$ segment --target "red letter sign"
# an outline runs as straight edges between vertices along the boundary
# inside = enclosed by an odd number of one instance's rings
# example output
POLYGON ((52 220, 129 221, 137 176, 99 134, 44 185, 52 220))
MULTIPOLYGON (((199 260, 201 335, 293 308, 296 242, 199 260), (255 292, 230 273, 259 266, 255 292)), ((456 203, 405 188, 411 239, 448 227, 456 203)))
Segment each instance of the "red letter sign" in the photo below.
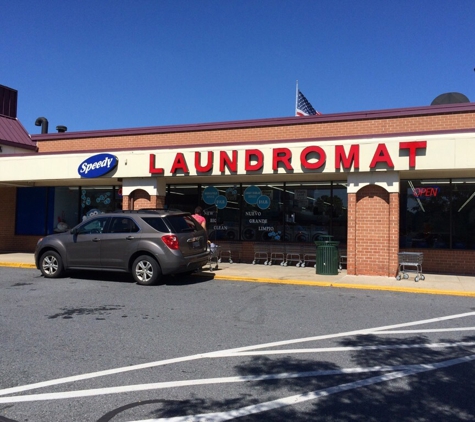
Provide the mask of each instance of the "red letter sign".
POLYGON ((326 155, 324 151, 321 147, 317 146, 310 146, 303 149, 300 155, 300 160, 303 167, 307 169, 314 170, 318 169, 324 165, 326 160, 326 155), (307 159, 307 155, 311 153, 315 153, 319 155, 319 159, 314 163, 310 163, 307 159))
POLYGON ((354 169, 359 169, 359 145, 351 145, 350 148, 349 155, 346 157, 345 152, 344 146, 340 145, 335 145, 335 169, 340 169, 340 164, 342 164, 344 169, 351 169, 352 163, 354 163, 354 169))
POLYGON ((195 167, 197 172, 201 172, 204 173, 208 172, 212 169, 213 163, 213 152, 209 151, 208 150, 207 156, 208 154, 208 160, 206 165, 205 166, 201 166, 201 152, 195 152, 195 167))
POLYGON ((171 173, 174 174, 178 171, 176 170, 181 170, 185 173, 189 173, 188 167, 184 156, 183 153, 177 153, 173 164, 171 169, 171 173))
POLYGON ((232 154, 232 160, 225 151, 220 151, 219 171, 224 173, 225 169, 225 165, 229 170, 231 172, 237 172, 237 151, 233 149, 232 154))
POLYGON ((371 162, 370 167, 371 168, 375 168, 378 163, 386 163, 388 167, 393 168, 394 168, 394 165, 385 144, 379 144, 371 162))
POLYGON ((149 172, 152 174, 163 174, 164 172, 163 168, 155 168, 155 156, 154 154, 150 154, 149 161, 149 172))
POLYGON ((246 150, 245 153, 245 171, 255 171, 260 170, 263 166, 263 161, 264 159, 263 154, 260 150, 254 149, 252 150, 246 150), (255 164, 251 164, 251 160, 254 156, 255 157, 257 162, 255 164))
POLYGON ((278 170, 278 166, 279 162, 281 162, 287 170, 293 170, 293 169, 290 162, 291 158, 291 151, 287 148, 277 148, 273 149, 273 156, 272 169, 274 170, 278 170))
POLYGON ((399 147, 400 145, 400 150, 404 149, 408 149, 409 151, 409 165, 411 168, 415 168, 416 164, 416 159, 417 149, 425 149, 427 146, 427 141, 415 141, 413 142, 400 142, 399 147))

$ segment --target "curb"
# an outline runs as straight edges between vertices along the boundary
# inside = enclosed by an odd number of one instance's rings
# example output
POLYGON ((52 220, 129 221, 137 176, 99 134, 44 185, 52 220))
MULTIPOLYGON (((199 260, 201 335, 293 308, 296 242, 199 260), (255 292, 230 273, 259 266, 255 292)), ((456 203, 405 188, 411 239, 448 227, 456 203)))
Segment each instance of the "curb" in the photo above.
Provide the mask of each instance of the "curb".
POLYGON ((0 266, 3 267, 23 268, 37 269, 35 264, 20 263, 16 263, 0 262, 0 266))
MULTIPOLYGON (((405 293, 424 294, 469 297, 475 297, 475 292, 467 291, 467 292, 452 290, 426 289, 419 289, 408 287, 402 287, 382 286, 371 284, 359 284, 337 283, 333 281, 312 281, 292 279, 284 280, 268 278, 263 278, 232 276, 222 276, 212 273, 215 280, 223 280, 247 282, 279 284, 295 285, 351 289, 368 290, 385 291, 405 293)), ((30 269, 37 269, 35 264, 22 263, 0 262, 0 267, 6 267, 30 269)), ((195 276, 204 276, 204 273, 199 273, 195 276)))
POLYGON ((320 287, 326 287, 352 289, 369 290, 386 291, 406 293, 441 295, 459 296, 466 297, 475 297, 475 292, 466 292, 450 290, 426 289, 419 289, 408 287, 396 287, 361 284, 353 284, 318 281, 292 280, 281 280, 265 278, 246 278, 235 276, 223 276, 215 275, 214 279, 221 280, 225 280, 262 283, 284 284, 295 285, 302 285, 320 287))

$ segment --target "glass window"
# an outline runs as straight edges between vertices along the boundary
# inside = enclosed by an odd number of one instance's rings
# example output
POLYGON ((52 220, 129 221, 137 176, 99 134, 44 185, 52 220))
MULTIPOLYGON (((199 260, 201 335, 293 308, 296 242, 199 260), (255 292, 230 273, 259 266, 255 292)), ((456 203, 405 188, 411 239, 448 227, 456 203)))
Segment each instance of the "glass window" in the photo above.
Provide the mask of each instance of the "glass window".
POLYGON ((196 206, 200 204, 200 192, 199 185, 168 185, 168 193, 166 202, 169 209, 175 209, 184 211, 189 212, 193 215, 196 206))
POLYGON ((340 184, 327 182, 323 183, 286 183, 285 220, 285 240, 299 243, 312 242, 318 239, 320 235, 333 235, 335 240, 346 242, 347 236, 347 189, 344 183, 340 184))
POLYGON ((241 189, 239 184, 217 184, 213 185, 202 185, 201 204, 204 211, 204 215, 207 221, 208 235, 210 241, 222 240, 229 241, 239 240, 240 216, 241 189))
POLYGON ((400 247, 413 248, 450 248, 450 242, 451 187, 449 179, 442 180, 413 180, 401 181, 400 194, 400 204, 401 208, 400 219, 400 247))
POLYGON ((79 234, 96 234, 103 233, 108 217, 101 217, 99 218, 95 218, 90 221, 85 222, 84 224, 79 227, 78 235, 79 234))
POLYGON ((55 187, 54 207, 54 211, 53 213, 55 221, 55 225, 54 232, 64 232, 78 224, 80 220, 78 213, 79 207, 79 187, 55 187))
POLYGON ((100 214, 113 211, 122 207, 117 197, 117 189, 110 187, 93 187, 95 188, 87 187, 89 188, 83 187, 81 190, 81 216, 83 220, 89 217, 100 214))
POLYGON ((452 248, 457 249, 475 249, 475 179, 452 179, 452 248))
POLYGON ((284 241, 284 222, 283 207, 284 185, 272 184, 259 184, 249 185, 242 185, 242 222, 241 239, 248 241, 252 240, 261 241, 284 241))
POLYGON ((334 236, 333 240, 340 242, 340 247, 346 245, 347 241, 348 212, 348 199, 346 183, 341 182, 337 183, 332 183, 332 202, 331 225, 330 234, 334 236))
POLYGON ((195 221, 191 216, 187 215, 168 215, 165 219, 167 224, 171 227, 172 232, 177 233, 182 233, 194 231, 203 230, 200 224, 195 221))
POLYGON ((146 223, 156 230, 160 232, 165 232, 169 234, 170 230, 166 225, 162 218, 156 217, 145 217, 147 218, 142 218, 146 223))
POLYGON ((209 241, 281 241, 302 243, 315 241, 319 235, 328 234, 334 236, 334 240, 346 243, 347 235, 347 189, 345 183, 326 182, 322 183, 243 184, 185 185, 168 185, 167 205, 184 209, 178 205, 182 203, 188 211, 193 212, 195 206, 200 205, 203 209, 207 222, 209 241), (196 192, 200 192, 199 201, 192 201, 196 196, 196 192))
POLYGON ((137 225, 132 219, 124 217, 113 217, 110 226, 110 233, 136 233, 139 231, 139 227, 137 225))

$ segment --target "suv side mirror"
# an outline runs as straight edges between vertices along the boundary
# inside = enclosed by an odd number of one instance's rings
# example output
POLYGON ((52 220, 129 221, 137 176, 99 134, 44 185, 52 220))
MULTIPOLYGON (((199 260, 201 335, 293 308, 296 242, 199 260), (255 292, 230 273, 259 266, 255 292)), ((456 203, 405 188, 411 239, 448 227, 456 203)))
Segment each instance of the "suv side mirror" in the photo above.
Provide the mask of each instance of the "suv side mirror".
POLYGON ((70 231, 71 234, 76 235, 79 233, 79 230, 76 228, 72 229, 70 231))

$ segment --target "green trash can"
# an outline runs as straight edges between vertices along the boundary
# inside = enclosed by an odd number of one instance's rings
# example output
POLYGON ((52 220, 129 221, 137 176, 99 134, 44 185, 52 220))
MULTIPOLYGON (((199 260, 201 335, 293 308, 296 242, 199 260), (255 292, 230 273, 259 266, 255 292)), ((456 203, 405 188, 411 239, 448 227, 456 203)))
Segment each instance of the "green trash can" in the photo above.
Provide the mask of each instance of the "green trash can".
POLYGON ((339 254, 338 249, 339 241, 332 241, 333 236, 327 235, 321 235, 318 240, 314 242, 316 246, 316 273, 323 275, 338 275, 339 265, 339 254))

